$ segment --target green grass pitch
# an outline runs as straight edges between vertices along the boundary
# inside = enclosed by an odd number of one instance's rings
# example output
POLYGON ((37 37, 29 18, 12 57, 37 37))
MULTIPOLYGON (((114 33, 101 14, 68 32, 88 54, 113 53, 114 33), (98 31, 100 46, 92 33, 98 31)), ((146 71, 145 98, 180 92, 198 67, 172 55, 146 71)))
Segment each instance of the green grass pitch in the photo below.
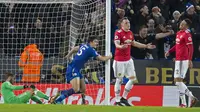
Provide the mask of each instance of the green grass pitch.
POLYGON ((31 104, 23 105, 14 105, 4 104, 0 104, 0 112, 200 112, 200 108, 184 108, 166 107, 140 107, 136 106, 132 107, 127 107, 109 106, 93 106, 71 105, 29 105, 31 104))

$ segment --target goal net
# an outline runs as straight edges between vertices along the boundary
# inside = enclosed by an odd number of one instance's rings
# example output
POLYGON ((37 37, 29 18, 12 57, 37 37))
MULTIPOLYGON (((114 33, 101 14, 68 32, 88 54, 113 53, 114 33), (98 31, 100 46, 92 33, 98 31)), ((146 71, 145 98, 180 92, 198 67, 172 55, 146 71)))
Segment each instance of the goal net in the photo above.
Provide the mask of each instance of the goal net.
MULTIPOLYGON (((100 41, 97 50, 100 54, 105 55, 106 51, 106 37, 105 33, 106 17, 106 0, 0 0, 0 64, 0 78, 1 82, 4 81, 4 72, 10 72, 15 74, 16 84, 35 84, 38 89, 50 96, 55 95, 58 90, 70 88, 70 84, 66 84, 65 73, 68 61, 63 58, 73 47, 81 44, 87 42, 89 35, 97 35, 100 41), (28 48, 32 49, 33 46, 27 46, 35 44, 42 54, 43 56, 43 61, 35 63, 28 59, 32 59, 35 57, 30 57, 30 54, 33 54, 31 50, 27 52, 28 48), (19 62, 23 60, 22 55, 23 51, 27 57, 25 65, 23 65, 23 70, 19 62), (35 71, 29 70, 35 66, 41 69, 35 71), (39 77, 39 81, 32 77, 39 77), (29 79, 24 77, 29 75, 29 79), (28 68, 28 72, 24 71, 28 68)), ((96 104, 94 105, 104 104, 105 94, 105 63, 95 60, 90 60, 85 66, 85 67, 81 72, 84 76, 86 84, 86 102, 89 104, 96 104)), ((82 99, 80 95, 74 95, 65 100, 65 104, 80 104, 82 99)), ((16 94, 22 93, 22 91, 17 91, 16 94)), ((2 96, 0 101, 3 102, 2 96)), ((28 102, 34 104, 34 102, 28 102)))

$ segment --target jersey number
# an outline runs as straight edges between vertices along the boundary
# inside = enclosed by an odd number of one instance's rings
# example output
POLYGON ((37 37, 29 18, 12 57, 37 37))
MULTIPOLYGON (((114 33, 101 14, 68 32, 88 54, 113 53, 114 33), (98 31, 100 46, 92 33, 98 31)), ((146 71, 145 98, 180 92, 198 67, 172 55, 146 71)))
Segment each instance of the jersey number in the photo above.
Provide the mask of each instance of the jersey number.
POLYGON ((82 45, 77 54, 78 56, 82 55, 83 50, 85 50, 87 49, 83 46, 82 45))

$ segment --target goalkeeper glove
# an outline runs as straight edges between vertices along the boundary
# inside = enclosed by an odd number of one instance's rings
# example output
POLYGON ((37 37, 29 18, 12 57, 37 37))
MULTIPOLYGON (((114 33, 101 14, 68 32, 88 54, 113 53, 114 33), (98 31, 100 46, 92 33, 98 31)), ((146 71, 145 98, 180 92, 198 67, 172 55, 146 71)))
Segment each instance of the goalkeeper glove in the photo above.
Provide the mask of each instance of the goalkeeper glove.
POLYGON ((27 85, 22 86, 25 88, 23 89, 29 88, 29 86, 27 85))
POLYGON ((35 89, 35 85, 30 85, 30 88, 35 89))

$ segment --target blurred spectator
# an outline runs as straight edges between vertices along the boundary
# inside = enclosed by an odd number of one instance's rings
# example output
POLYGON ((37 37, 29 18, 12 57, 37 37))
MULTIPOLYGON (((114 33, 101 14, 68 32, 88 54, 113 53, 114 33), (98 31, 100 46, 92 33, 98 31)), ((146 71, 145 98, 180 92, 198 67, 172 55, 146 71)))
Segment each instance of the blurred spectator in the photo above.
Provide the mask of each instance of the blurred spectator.
POLYGON ((49 75, 52 77, 48 78, 49 80, 50 78, 51 82, 58 83, 64 83, 65 82, 65 78, 66 66, 58 65, 53 65, 51 69, 51 74, 53 75, 49 75))
POLYGON ((155 5, 159 7, 161 11, 160 12, 167 22, 169 19, 169 6, 166 2, 166 0, 158 0, 161 1, 157 3, 159 4, 155 5))
MULTIPOLYGON (((117 8, 124 8, 124 5, 130 0, 118 0, 119 2, 117 4, 117 8)), ((116 2, 117 2, 117 1, 116 0, 116 2)))
POLYGON ((35 27, 38 29, 42 29, 42 23, 40 19, 38 17, 35 24, 35 27))
POLYGON ((148 31, 149 34, 155 34, 156 33, 155 30, 155 21, 153 19, 149 19, 147 23, 148 31))
POLYGON ((173 19, 171 20, 169 20, 169 24, 171 25, 173 30, 175 31, 173 32, 177 32, 179 28, 180 18, 181 15, 179 11, 175 10, 177 11, 174 11, 172 15, 173 15, 173 19))
MULTIPOLYGON (((144 44, 152 43, 155 40, 157 40, 173 34, 175 33, 172 30, 167 32, 167 33, 150 34, 148 34, 148 29, 147 27, 143 25, 143 27, 142 25, 139 31, 139 35, 134 35, 135 42, 136 41, 137 41, 144 44)), ((141 49, 134 47, 132 47, 131 52, 132 57, 134 57, 136 59, 151 59, 154 57, 147 55, 147 51, 150 55, 152 53, 150 52, 146 49, 141 49)), ((154 58, 154 59, 157 58, 157 54, 154 58)))
POLYGON ((190 0, 190 3, 194 6, 197 13, 198 14, 200 14, 200 0, 190 0))
POLYGON ((199 17, 200 16, 195 13, 195 9, 193 5, 191 3, 187 3, 186 6, 186 11, 181 15, 180 19, 183 20, 187 18, 191 20, 192 22, 191 28, 192 32, 200 32, 199 24, 197 23, 200 23, 199 17))
POLYGON ((21 70, 22 69, 23 71, 22 80, 20 81, 25 82, 39 82, 40 80, 40 74, 41 68, 43 64, 43 59, 44 59, 43 55, 39 50, 37 47, 36 43, 35 45, 35 41, 34 39, 30 39, 29 42, 30 44, 24 48, 24 50, 21 55, 18 64, 21 70))
POLYGON ((154 20, 156 24, 156 26, 160 24, 164 25, 165 23, 165 18, 162 16, 161 11, 159 7, 156 6, 152 8, 152 12, 149 17, 150 18, 154 19, 154 20))
MULTIPOLYGON (((141 8, 141 7, 145 5, 146 6, 150 9, 152 8, 152 0, 132 0, 132 5, 133 3, 135 8, 134 9, 135 11, 139 11, 141 8)), ((154 1, 155 0, 153 0, 153 1, 154 1)))
POLYGON ((147 21, 147 17, 149 13, 149 10, 147 6, 145 5, 141 6, 141 7, 139 11, 139 13, 136 17, 137 19, 135 21, 136 26, 137 24, 136 29, 137 34, 139 32, 139 28, 144 25, 146 25, 147 21))

